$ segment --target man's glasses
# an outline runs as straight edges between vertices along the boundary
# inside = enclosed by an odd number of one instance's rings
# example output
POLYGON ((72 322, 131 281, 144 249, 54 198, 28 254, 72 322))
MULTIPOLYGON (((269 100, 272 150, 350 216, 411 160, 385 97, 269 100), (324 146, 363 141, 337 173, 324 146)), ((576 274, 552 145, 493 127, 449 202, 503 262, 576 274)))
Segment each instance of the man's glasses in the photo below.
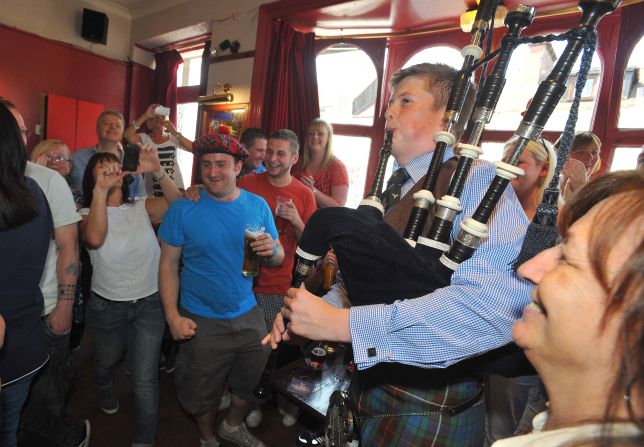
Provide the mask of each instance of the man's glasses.
POLYGON ((47 161, 51 163, 70 162, 71 160, 72 159, 63 155, 57 156, 52 156, 48 155, 47 157, 47 161))

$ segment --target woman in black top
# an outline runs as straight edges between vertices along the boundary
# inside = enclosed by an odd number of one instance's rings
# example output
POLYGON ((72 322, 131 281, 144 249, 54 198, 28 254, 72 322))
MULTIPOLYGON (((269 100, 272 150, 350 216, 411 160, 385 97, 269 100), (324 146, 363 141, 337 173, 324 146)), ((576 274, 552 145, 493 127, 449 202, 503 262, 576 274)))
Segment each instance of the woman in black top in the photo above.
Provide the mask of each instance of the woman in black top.
POLYGON ((52 233, 52 218, 45 196, 34 180, 24 177, 27 156, 19 127, 12 111, 4 103, 0 103, 0 313, 6 324, 4 343, 0 349, 0 367, 2 424, 0 428, 0 444, 4 447, 16 446, 16 433, 21 409, 29 391, 29 385, 34 374, 48 359, 40 318, 43 308, 43 299, 39 286, 52 233))

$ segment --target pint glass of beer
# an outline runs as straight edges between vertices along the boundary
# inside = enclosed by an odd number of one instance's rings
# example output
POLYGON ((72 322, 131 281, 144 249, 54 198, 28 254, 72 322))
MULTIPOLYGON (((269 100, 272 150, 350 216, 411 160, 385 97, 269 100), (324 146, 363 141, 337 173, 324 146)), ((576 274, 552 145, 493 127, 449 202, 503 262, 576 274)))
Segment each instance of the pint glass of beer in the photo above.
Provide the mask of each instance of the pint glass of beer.
POLYGON ((245 231, 244 252, 244 258, 243 262, 242 273, 244 276, 251 277, 257 276, 259 272, 259 258, 256 252, 252 248, 250 244, 261 234, 265 231, 264 227, 248 224, 245 231))
POLYGON ((275 217, 275 221, 277 230, 280 235, 286 233, 287 227, 289 222, 280 215, 281 208, 284 203, 291 202, 292 200, 291 198, 282 196, 277 196, 276 198, 275 217))

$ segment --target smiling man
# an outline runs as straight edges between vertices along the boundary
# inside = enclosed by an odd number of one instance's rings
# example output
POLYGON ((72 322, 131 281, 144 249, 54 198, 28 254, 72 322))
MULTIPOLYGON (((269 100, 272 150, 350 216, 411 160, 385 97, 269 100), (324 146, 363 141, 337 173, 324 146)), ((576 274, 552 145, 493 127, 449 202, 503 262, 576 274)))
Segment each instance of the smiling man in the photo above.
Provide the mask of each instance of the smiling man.
MULTIPOLYGON (((246 175, 239 178, 237 186, 264 198, 273 212, 276 220, 282 219, 281 225, 278 226, 280 242, 284 248, 285 258, 281 266, 273 267, 265 265, 260 266, 259 274, 255 281, 254 291, 259 306, 262 310, 268 328, 272 327, 273 322, 283 303, 283 298, 290 285, 296 247, 306 222, 317 208, 314 193, 291 175, 291 168, 298 160, 299 143, 297 135, 292 130, 282 129, 271 134, 266 145, 266 153, 264 161, 267 171, 256 175, 246 175)), ((255 408, 246 419, 248 426, 257 426, 262 421, 261 410, 255 408)), ((290 426, 297 420, 290 413, 282 418, 285 425, 290 426)), ((288 413, 288 409, 282 407, 281 411, 288 413)))
POLYGON ((179 349, 175 374, 178 397, 184 409, 195 417, 203 446, 218 447, 213 427, 223 386, 228 383, 232 392, 231 409, 218 430, 221 437, 242 445, 260 447, 264 445, 250 433, 243 422, 252 402, 258 403, 253 394, 254 387, 259 381, 269 352, 259 343, 267 328, 252 292, 253 278, 242 274, 246 225, 262 226, 267 230, 250 245, 265 266, 279 266, 284 257, 270 209, 263 199, 236 186, 236 178, 248 153, 236 140, 226 135, 202 136, 192 145, 198 157, 203 184, 198 201, 178 200, 167 212, 159 231, 162 244, 159 279, 161 296, 169 329, 174 339, 183 341, 179 349), (183 268, 179 282, 179 260, 183 259, 183 268), (179 290, 182 302, 179 308, 179 290))
MULTIPOLYGON (((82 183, 85 169, 90 158, 97 152, 108 152, 112 153, 122 160, 123 156, 123 152, 121 143, 124 135, 124 121, 123 116, 120 112, 112 110, 106 110, 100 114, 97 120, 96 127, 98 142, 96 146, 76 151, 72 155, 72 170, 70 174, 71 186, 81 194, 83 190, 82 183)), ((146 197, 146 193, 142 174, 133 176, 129 187, 130 197, 146 197)))
POLYGON ((266 155, 267 143, 267 136, 265 132, 258 128, 251 127, 244 129, 239 140, 246 148, 249 153, 249 157, 243 164, 240 176, 243 176, 250 173, 258 174, 267 171, 263 163, 266 155))

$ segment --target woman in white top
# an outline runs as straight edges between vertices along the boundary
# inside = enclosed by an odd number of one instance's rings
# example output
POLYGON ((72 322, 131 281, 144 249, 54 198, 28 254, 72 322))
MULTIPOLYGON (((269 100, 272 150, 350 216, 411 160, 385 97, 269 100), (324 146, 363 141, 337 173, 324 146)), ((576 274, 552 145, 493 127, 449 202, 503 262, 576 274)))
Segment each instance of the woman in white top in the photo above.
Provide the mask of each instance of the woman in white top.
MULTIPOLYGON (((141 116, 132 122, 124 132, 124 138, 131 144, 145 144, 157 149, 161 165, 169 176, 173 179, 180 189, 184 189, 184 184, 181 172, 177 163, 177 148, 192 152, 192 142, 179 133, 167 116, 156 114, 155 110, 160 104, 151 104, 141 116), (137 132, 144 122, 150 133, 137 132)), ((160 186, 151 175, 145 175, 145 183, 148 196, 153 197, 159 197, 163 194, 160 186)))
POLYGON ((644 199, 644 173, 640 171, 622 171, 597 178, 579 191, 562 212, 560 227, 563 243, 541 253, 518 269, 518 275, 536 284, 531 294, 533 300, 524 310, 522 318, 514 324, 512 334, 515 342, 522 347, 544 382, 549 398, 549 410, 533 418, 533 433, 496 442, 493 447, 644 445, 644 199))
POLYGON ((93 377, 99 393, 99 404, 102 411, 110 415, 118 411, 119 403, 112 391, 113 372, 123 355, 127 351, 128 368, 131 373, 134 393, 136 427, 133 446, 153 445, 157 426, 159 397, 158 367, 165 322, 158 292, 158 269, 160 250, 151 222, 161 220, 170 204, 182 195, 176 185, 161 167, 155 149, 144 146, 141 152, 139 169, 136 173, 151 173, 158 180, 164 194, 163 198, 146 198, 134 201, 128 198, 128 186, 118 158, 110 153, 97 153, 89 161, 83 178, 84 206, 80 212, 83 217, 81 232, 93 265, 92 292, 87 309, 87 324, 92 334, 94 349, 93 377))

